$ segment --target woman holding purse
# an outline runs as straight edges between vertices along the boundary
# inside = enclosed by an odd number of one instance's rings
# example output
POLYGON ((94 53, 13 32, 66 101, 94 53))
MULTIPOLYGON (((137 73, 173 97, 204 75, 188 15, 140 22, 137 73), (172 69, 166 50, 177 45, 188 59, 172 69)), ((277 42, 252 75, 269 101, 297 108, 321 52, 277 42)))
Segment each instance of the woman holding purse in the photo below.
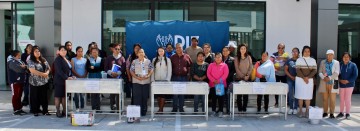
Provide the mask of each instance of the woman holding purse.
POLYGON ((224 63, 222 61, 222 54, 220 53, 216 53, 215 56, 215 61, 209 65, 207 72, 207 76, 209 80, 210 92, 210 93, 212 100, 212 111, 211 116, 214 116, 223 117, 223 111, 225 92, 224 94, 225 89, 222 89, 221 93, 217 92, 221 90, 216 90, 215 87, 216 86, 219 84, 223 84, 223 88, 227 87, 227 82, 226 80, 228 76, 229 72, 228 66, 224 63), (216 102, 218 102, 219 106, 218 111, 216 111, 216 102))

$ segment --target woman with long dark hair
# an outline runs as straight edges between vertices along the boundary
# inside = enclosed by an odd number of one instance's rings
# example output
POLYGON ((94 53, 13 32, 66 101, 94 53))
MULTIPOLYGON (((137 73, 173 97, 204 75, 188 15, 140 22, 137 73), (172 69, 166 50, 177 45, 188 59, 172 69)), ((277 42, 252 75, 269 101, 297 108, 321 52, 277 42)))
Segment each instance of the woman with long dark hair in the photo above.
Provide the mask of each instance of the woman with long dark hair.
MULTIPOLYGON (((251 81, 250 78, 251 73, 253 69, 252 60, 250 56, 248 54, 248 50, 247 45, 243 44, 241 44, 237 49, 237 55, 234 62, 236 73, 235 81, 247 81, 247 82, 251 81)), ((247 110, 248 99, 248 95, 237 95, 237 101, 238 111, 242 112, 246 112, 247 110)))
POLYGON ((29 69, 31 73, 30 78, 29 76, 30 91, 30 95, 31 109, 34 115, 34 116, 38 116, 38 113, 41 113, 40 110, 40 105, 42 106, 42 114, 46 115, 50 115, 48 112, 48 100, 47 96, 48 82, 50 70, 50 67, 46 59, 41 56, 40 49, 38 46, 34 46, 32 49, 30 56, 30 60, 28 62, 29 69))
MULTIPOLYGON (((160 47, 159 47, 157 51, 157 54, 155 58, 153 59, 152 64, 154 68, 154 72, 151 76, 151 81, 170 81, 171 79, 172 73, 172 69, 171 60, 165 56, 165 52, 164 48, 160 47)), ((158 112, 163 112, 163 109, 165 105, 165 95, 157 95, 158 104, 159 108, 158 112)))
POLYGON ((54 76, 55 98, 56 116, 59 117, 59 118, 64 116, 65 114, 66 107, 65 98, 65 81, 75 79, 75 77, 70 77, 72 76, 71 69, 72 67, 70 61, 68 61, 67 57, 66 59, 67 51, 65 46, 60 46, 58 50, 59 51, 59 55, 56 58, 54 62, 55 72, 54 76), (63 108, 62 113, 60 113, 60 102, 63 108))
POLYGON ((131 55, 129 55, 126 61, 126 67, 127 81, 125 87, 126 96, 129 97, 131 97, 131 102, 133 105, 133 97, 131 96, 132 92, 132 77, 130 71, 130 67, 133 60, 137 59, 137 55, 136 55, 139 50, 140 49, 142 48, 140 44, 138 43, 133 45, 133 51, 131 55))
MULTIPOLYGON (((24 96, 22 101, 22 105, 25 106, 29 104, 29 77, 30 76, 29 71, 26 71, 25 81, 24 86, 24 96)), ((31 53, 32 49, 33 46, 31 44, 27 44, 25 50, 24 48, 24 52, 21 56, 21 62, 22 60, 25 64, 26 66, 27 64, 27 60, 31 53)))

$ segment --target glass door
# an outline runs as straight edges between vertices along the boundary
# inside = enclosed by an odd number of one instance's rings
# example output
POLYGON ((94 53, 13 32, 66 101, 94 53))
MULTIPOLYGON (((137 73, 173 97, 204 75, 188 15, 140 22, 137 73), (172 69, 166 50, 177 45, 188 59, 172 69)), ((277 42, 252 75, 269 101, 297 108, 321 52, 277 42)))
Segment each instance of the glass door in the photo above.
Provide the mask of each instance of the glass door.
POLYGON ((34 3, 22 2, 13 2, 12 5, 12 9, 13 25, 13 40, 12 49, 16 49, 23 52, 27 44, 33 44, 35 43, 34 32, 34 3))

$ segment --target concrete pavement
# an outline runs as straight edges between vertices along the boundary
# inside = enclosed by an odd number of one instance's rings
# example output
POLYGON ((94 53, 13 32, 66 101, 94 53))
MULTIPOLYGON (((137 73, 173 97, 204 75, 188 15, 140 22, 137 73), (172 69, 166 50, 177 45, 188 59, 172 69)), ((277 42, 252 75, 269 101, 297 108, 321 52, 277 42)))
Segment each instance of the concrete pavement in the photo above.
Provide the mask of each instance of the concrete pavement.
MULTIPOLYGON (((140 131, 150 130, 153 131, 169 131, 173 130, 178 131, 184 130, 189 131, 193 130, 197 131, 208 130, 238 130, 250 130, 269 131, 269 130, 300 131, 304 130, 308 131, 313 130, 360 130, 360 95, 354 95, 352 101, 353 101, 352 116, 352 120, 332 119, 325 119, 321 121, 319 125, 313 125, 309 124, 307 119, 303 118, 299 118, 294 115, 289 115, 287 120, 284 120, 283 115, 278 115, 278 113, 271 113, 268 115, 244 114, 236 116, 234 121, 227 115, 223 118, 213 117, 209 117, 209 121, 206 121, 204 117, 156 117, 152 121, 149 114, 145 117, 141 118, 141 122, 137 123, 129 124, 125 122, 126 119, 119 120, 117 115, 95 115, 95 126, 71 126, 70 119, 62 118, 57 118, 53 112, 51 116, 44 116, 34 117, 33 115, 15 116, 12 115, 11 95, 11 91, 0 91, 0 131, 38 130, 55 130, 53 131, 62 130, 117 130, 140 131)), ((248 112, 254 112, 255 101, 253 97, 250 97, 249 106, 250 108, 248 112)), ((273 105, 273 96, 270 96, 270 105, 273 105)), ((52 111, 56 110, 53 105, 48 108, 52 111)), ((24 107, 24 111, 29 111, 28 107, 24 107)), ((192 111, 191 106, 185 111, 192 111)), ((109 108, 105 104, 102 108, 109 108)), ((340 109, 337 105, 336 110, 340 109)), ((170 110, 170 108, 166 108, 166 110, 170 110)), ((272 110, 276 110, 274 107, 272 110)))

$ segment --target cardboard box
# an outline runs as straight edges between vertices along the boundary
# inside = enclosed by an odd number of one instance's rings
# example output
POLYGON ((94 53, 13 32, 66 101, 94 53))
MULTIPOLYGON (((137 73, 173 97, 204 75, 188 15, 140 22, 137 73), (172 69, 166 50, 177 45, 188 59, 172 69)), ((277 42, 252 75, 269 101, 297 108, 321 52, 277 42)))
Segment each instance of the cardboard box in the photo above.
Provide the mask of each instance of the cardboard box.
POLYGON ((94 124, 95 118, 95 113, 94 111, 92 112, 76 112, 71 115, 71 124, 74 126, 92 126, 94 124))

